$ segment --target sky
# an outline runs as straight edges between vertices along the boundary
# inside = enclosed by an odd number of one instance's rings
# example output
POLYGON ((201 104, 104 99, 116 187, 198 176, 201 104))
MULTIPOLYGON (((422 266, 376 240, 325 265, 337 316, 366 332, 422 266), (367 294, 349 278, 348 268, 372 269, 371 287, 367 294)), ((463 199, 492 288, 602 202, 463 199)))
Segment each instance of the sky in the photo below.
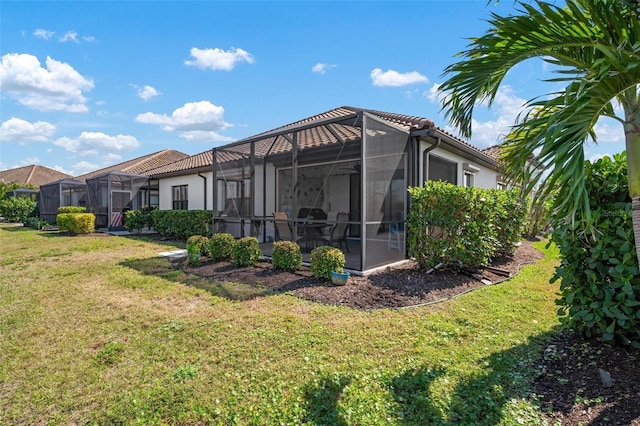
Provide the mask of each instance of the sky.
MULTIPOLYGON (((505 15, 514 12, 514 2, 477 0, 441 1, 225 1, 128 1, 42 2, 1 0, 0 5, 0 170, 38 164, 76 176, 168 148, 192 155, 341 106, 351 106, 430 118, 441 128, 456 134, 441 112, 437 90, 447 66, 457 61, 455 55, 487 30, 490 13, 505 15)), ((470 143, 481 149, 498 143, 520 112, 525 101, 558 89, 544 79, 553 76, 541 60, 528 60, 509 72, 491 109, 481 105, 476 108, 470 143)), ((586 145, 585 158, 592 159, 624 150, 623 126, 612 120, 597 123, 598 143, 586 145)))

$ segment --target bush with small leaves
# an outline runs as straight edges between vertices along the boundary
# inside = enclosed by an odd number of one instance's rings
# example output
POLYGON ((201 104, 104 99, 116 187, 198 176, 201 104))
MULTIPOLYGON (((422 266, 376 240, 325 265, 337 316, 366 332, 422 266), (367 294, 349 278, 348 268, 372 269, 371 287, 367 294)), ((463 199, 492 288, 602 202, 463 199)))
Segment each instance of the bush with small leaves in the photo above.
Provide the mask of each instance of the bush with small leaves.
POLYGON ((272 261, 274 269, 279 269, 293 271, 298 269, 302 264, 302 256, 300 247, 295 241, 275 241, 273 245, 272 261))
POLYGON ((208 237, 200 235, 193 235, 187 239, 187 250, 189 251, 191 246, 191 251, 198 254, 202 255, 209 256, 210 252, 210 241, 208 237))
POLYGON ((14 198, 12 197, 0 201, 0 215, 4 217, 6 221, 10 222, 23 223, 30 217, 36 216, 38 213, 38 206, 36 201, 30 198, 24 197, 18 197, 14 198))
POLYGON ((313 276, 322 279, 331 280, 331 271, 342 272, 346 261, 344 254, 340 249, 330 246, 321 246, 311 251, 311 263, 310 268, 313 276))
POLYGON ((59 213, 56 217, 56 222, 60 230, 69 232, 71 234, 89 234, 95 230, 95 215, 90 213, 59 213))
POLYGON ((263 259, 263 254, 258 241, 255 237, 245 237, 238 240, 237 241, 233 249, 233 257, 235 266, 239 267, 252 266, 256 264, 263 259))
POLYGON ((210 239, 209 244, 209 251, 211 259, 216 262, 230 260, 233 255, 233 251, 236 244, 236 241, 232 234, 228 233, 218 233, 213 235, 210 239))

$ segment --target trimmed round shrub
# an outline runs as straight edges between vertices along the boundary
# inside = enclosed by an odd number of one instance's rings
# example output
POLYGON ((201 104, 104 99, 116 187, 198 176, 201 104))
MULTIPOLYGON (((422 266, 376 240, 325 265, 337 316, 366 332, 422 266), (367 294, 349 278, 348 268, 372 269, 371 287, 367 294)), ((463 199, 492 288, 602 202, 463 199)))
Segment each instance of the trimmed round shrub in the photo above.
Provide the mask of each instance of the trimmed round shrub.
POLYGON ((189 253, 196 253, 202 255, 208 256, 210 252, 209 250, 210 242, 208 237, 200 235, 193 235, 187 239, 187 249, 189 253))
POLYGON ((82 206, 63 206, 58 208, 57 212, 58 214, 65 213, 85 213, 86 211, 86 207, 82 206))
POLYGON ((66 231, 72 234, 87 234, 93 232, 95 229, 95 215, 90 213, 59 213, 56 217, 56 222, 59 227, 60 231, 66 231))
POLYGON ((263 254, 258 241, 255 237, 246 237, 238 239, 234 246, 233 251, 233 257, 235 266, 239 267, 252 266, 256 264, 263 259, 263 254))
POLYGON ((234 248, 236 244, 236 241, 232 234, 228 233, 217 233, 212 236, 209 241, 209 252, 212 260, 216 262, 230 260, 232 257, 234 248))
POLYGON ((275 269, 289 270, 293 271, 299 268, 302 264, 302 256, 300 247, 295 241, 275 241, 273 245, 272 262, 275 269))
POLYGON ((310 268, 313 276, 322 279, 331 280, 331 271, 342 272, 346 261, 344 254, 340 249, 330 246, 321 246, 311 251, 311 264, 310 268))

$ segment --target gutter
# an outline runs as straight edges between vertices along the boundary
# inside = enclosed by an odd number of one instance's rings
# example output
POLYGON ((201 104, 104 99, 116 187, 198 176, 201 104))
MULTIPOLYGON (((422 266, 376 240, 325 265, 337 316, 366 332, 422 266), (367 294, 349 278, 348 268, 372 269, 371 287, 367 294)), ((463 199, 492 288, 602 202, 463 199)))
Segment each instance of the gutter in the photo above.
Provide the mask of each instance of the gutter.
POLYGON ((202 210, 207 210, 207 180, 206 176, 204 176, 199 172, 196 174, 204 180, 204 209, 202 210))

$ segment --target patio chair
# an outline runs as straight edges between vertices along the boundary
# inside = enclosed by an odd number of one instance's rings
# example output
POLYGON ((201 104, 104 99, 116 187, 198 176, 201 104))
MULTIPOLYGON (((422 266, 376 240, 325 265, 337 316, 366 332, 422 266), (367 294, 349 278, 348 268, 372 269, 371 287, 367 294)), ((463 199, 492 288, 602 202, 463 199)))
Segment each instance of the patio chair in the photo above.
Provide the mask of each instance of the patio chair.
POLYGON ((294 240, 293 235, 291 228, 290 221, 288 213, 284 212, 273 212, 275 231, 275 241, 286 240, 294 240))
POLYGON ((347 237, 349 214, 347 213, 338 213, 336 217, 336 225, 332 228, 329 240, 329 244, 333 245, 337 242, 342 250, 342 243, 344 242, 347 252, 350 252, 348 245, 347 237))

